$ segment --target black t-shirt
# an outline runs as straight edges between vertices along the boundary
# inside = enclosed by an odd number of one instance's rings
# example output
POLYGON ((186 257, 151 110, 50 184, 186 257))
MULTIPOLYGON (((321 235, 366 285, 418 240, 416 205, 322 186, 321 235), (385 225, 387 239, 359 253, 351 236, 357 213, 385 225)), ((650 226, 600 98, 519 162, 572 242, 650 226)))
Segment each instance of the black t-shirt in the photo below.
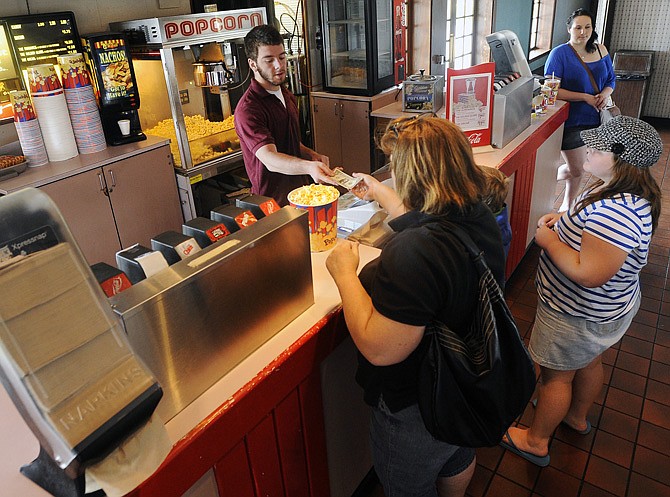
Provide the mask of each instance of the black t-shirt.
MULTIPOLYGON (((478 296, 478 275, 467 251, 438 217, 412 211, 397 218, 389 223, 396 233, 383 249, 380 257, 363 268, 359 277, 376 310, 387 318, 409 325, 424 326, 436 318, 456 331, 464 327, 475 308, 478 296)), ((356 381, 365 389, 365 402, 375 407, 381 394, 387 406, 394 412, 417 402, 416 394, 419 362, 424 348, 420 346, 402 362, 388 366, 374 366, 360 354, 356 381)), ((465 230, 484 253, 486 261, 501 286, 504 281, 504 252, 499 228, 489 208, 480 202, 463 214, 448 213, 443 218, 465 230)))

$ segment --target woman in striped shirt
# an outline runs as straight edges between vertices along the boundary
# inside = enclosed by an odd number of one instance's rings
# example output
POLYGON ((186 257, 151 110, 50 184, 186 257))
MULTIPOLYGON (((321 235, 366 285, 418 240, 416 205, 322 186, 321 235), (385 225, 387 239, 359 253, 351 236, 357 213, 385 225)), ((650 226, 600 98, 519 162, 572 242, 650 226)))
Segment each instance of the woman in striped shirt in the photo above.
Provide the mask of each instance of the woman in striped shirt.
POLYGON ((533 422, 528 430, 511 427, 501 445, 541 467, 549 464, 549 439, 559 423, 581 434, 589 434, 591 427, 586 415, 602 388, 603 380, 602 354, 621 339, 640 306, 639 272, 646 265, 651 237, 657 225, 661 207, 661 191, 648 169, 661 157, 662 143, 656 130, 645 122, 627 116, 620 116, 597 128, 584 131, 580 134, 587 147, 587 158, 583 169, 600 179, 579 197, 575 205, 562 215, 553 212, 539 219, 535 241, 542 249, 536 282, 539 296, 537 314, 529 346, 530 355, 540 365, 541 379, 533 422))

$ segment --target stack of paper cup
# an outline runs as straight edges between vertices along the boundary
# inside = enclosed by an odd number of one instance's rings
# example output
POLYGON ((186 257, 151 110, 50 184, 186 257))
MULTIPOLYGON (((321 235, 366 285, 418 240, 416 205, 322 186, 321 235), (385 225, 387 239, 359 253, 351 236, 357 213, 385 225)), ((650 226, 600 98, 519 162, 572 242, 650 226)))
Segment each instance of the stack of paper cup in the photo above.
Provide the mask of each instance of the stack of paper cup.
POLYGON ((76 53, 59 56, 57 59, 61 69, 61 77, 68 110, 78 150, 82 155, 102 151, 107 147, 95 96, 88 71, 82 54, 76 53))
POLYGON ((33 105, 37 113, 40 128, 50 162, 62 161, 77 156, 78 152, 73 130, 71 124, 63 89, 54 67, 52 64, 42 64, 27 67, 28 78, 33 105))
POLYGON ((47 153, 40 129, 37 117, 27 91, 19 90, 10 91, 10 101, 12 104, 14 116, 14 121, 22 151, 28 162, 29 167, 40 166, 48 163, 48 158, 47 153))

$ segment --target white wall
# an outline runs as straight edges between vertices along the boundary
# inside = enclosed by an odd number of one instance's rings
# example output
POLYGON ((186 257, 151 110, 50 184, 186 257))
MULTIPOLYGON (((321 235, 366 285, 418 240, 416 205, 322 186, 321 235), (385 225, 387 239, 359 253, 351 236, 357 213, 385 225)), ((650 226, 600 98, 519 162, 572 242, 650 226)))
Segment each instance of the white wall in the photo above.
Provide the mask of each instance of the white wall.
POLYGON ((642 115, 663 118, 670 118, 670 86, 668 82, 670 78, 670 2, 666 0, 617 0, 616 4, 609 51, 613 53, 619 50, 654 50, 653 72, 647 87, 646 96, 642 115))

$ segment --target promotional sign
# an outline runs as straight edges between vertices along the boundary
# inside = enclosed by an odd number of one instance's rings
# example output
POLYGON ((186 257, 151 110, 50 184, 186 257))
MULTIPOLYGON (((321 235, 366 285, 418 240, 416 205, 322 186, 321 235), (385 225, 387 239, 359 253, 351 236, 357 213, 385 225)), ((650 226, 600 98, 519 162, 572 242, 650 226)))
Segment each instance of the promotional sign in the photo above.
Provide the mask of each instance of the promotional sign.
POLYGON ((406 77, 406 60, 407 12, 407 5, 405 0, 393 0, 393 12, 394 40, 393 44, 394 48, 394 62, 395 84, 401 84, 406 77))
POLYGON ((490 62, 463 69, 447 69, 446 104, 446 117, 460 127, 465 133, 473 147, 490 145, 491 139, 493 108, 493 89, 495 66, 495 62, 490 62))

